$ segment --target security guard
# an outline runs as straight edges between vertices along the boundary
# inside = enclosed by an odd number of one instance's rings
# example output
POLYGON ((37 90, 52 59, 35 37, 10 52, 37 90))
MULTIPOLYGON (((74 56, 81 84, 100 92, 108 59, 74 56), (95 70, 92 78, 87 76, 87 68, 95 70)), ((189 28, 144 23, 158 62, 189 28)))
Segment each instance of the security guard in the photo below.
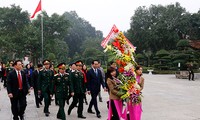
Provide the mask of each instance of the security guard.
POLYGON ((45 103, 44 107, 44 111, 43 111, 47 117, 48 117, 50 113, 49 111, 49 107, 51 100, 52 95, 53 83, 54 73, 51 69, 50 71, 50 62, 49 60, 45 60, 43 61, 44 69, 39 72, 38 83, 38 94, 42 94, 44 98, 44 103, 45 103))
POLYGON ((68 92, 69 88, 69 81, 68 76, 69 78, 69 73, 67 73, 65 72, 66 68, 66 67, 65 63, 61 63, 57 66, 59 70, 59 73, 58 73, 54 75, 53 84, 53 88, 56 87, 55 93, 56 95, 57 100, 59 104, 59 109, 57 114, 57 118, 59 119, 66 120, 66 116, 64 111, 65 101, 67 99, 69 91, 68 92))
POLYGON ((81 61, 76 61, 78 62, 75 62, 77 68, 74 72, 70 72, 69 78, 70 82, 70 86, 71 96, 73 96, 73 100, 70 106, 69 105, 68 114, 69 116, 72 110, 77 104, 79 101, 78 108, 78 112, 77 110, 78 116, 78 118, 86 119, 86 117, 82 115, 83 111, 83 102, 84 94, 86 94, 86 85, 84 81, 84 76, 82 72, 82 67, 83 65, 81 61))

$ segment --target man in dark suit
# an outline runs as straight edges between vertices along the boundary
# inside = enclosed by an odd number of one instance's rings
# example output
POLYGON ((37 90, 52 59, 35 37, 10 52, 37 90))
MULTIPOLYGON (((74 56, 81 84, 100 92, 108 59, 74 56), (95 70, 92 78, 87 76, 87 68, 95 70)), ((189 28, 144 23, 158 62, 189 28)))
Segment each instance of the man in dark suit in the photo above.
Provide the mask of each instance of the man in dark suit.
POLYGON ((7 82, 7 87, 8 97, 10 98, 11 104, 11 108, 13 116, 13 120, 19 120, 19 116, 21 120, 24 120, 24 113, 27 105, 26 96, 28 93, 28 84, 27 82, 25 73, 22 70, 22 62, 19 60, 18 60, 13 63, 14 69, 8 73, 7 82))
POLYGON ((43 104, 41 103, 42 99, 42 96, 40 95, 38 95, 38 81, 39 71, 42 70, 43 65, 42 64, 38 64, 37 67, 37 68, 32 74, 32 81, 31 79, 32 83, 33 86, 32 86, 34 89, 34 93, 35 97, 36 107, 39 108, 39 104, 43 104))
POLYGON ((92 98, 89 105, 88 110, 87 112, 93 114, 95 113, 92 110, 92 109, 93 104, 96 112, 97 117, 100 118, 101 118, 100 112, 97 105, 97 97, 100 91, 101 84, 106 92, 105 84, 103 80, 101 72, 98 68, 99 64, 99 61, 97 60, 93 60, 92 63, 92 67, 87 73, 87 77, 88 83, 86 84, 88 84, 87 88, 88 90, 88 94, 91 94, 91 98, 92 98))

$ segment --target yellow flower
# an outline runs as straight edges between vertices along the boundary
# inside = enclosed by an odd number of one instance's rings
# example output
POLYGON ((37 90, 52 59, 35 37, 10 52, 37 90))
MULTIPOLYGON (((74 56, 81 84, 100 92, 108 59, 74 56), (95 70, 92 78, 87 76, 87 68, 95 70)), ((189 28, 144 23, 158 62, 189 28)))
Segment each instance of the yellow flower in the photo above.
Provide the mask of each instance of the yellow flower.
POLYGON ((121 98, 124 99, 129 97, 130 96, 129 92, 126 92, 126 94, 122 95, 121 98))
POLYGON ((106 52, 108 50, 112 50, 112 46, 111 45, 107 45, 105 50, 103 51, 106 52))
POLYGON ((124 55, 123 57, 124 61, 129 62, 131 61, 131 57, 127 55, 124 55))
POLYGON ((124 84, 124 85, 119 88, 126 90, 127 91, 128 90, 127 83, 124 84))
POLYGON ((130 48, 130 52, 133 53, 135 52, 136 48, 137 47, 132 48, 131 46, 130 48))

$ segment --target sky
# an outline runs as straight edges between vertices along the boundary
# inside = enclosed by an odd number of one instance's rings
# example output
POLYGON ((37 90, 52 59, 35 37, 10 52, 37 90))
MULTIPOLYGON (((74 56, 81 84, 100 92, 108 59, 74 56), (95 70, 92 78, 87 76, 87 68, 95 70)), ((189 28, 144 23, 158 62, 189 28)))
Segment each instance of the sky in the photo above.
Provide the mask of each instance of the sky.
MULTIPOLYGON (((184 0, 42 0, 42 9, 46 11, 48 15, 50 15, 54 13, 59 13, 57 14, 61 15, 65 12, 76 11, 79 17, 83 18, 88 21, 92 26, 96 28, 96 30, 101 30, 103 33, 104 37, 107 36, 107 35, 114 24, 117 26, 120 31, 125 31, 129 29, 130 27, 131 18, 134 14, 135 10, 140 6, 143 6, 150 7, 151 4, 156 5, 160 4, 164 6, 178 2, 180 3, 182 7, 186 8, 187 11, 191 13, 195 13, 199 11, 200 9, 200 0, 190 0, 192 1, 184 0)), ((39 0, 0 0, 0 7, 10 7, 11 4, 19 5, 21 7, 23 11, 27 10, 31 16, 32 12, 33 13, 37 6, 39 2, 39 0)))

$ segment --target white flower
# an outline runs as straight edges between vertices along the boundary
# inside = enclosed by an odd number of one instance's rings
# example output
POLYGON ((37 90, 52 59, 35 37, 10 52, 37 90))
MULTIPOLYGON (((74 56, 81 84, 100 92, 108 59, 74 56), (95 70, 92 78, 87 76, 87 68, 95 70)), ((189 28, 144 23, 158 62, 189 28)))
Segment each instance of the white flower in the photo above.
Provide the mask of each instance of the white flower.
POLYGON ((129 71, 133 66, 133 64, 131 63, 129 63, 123 68, 127 71, 129 71))
POLYGON ((141 89, 140 85, 136 82, 134 85, 135 88, 139 90, 141 89))
POLYGON ((122 54, 120 50, 118 50, 116 51, 117 55, 118 56, 122 56, 122 54))

